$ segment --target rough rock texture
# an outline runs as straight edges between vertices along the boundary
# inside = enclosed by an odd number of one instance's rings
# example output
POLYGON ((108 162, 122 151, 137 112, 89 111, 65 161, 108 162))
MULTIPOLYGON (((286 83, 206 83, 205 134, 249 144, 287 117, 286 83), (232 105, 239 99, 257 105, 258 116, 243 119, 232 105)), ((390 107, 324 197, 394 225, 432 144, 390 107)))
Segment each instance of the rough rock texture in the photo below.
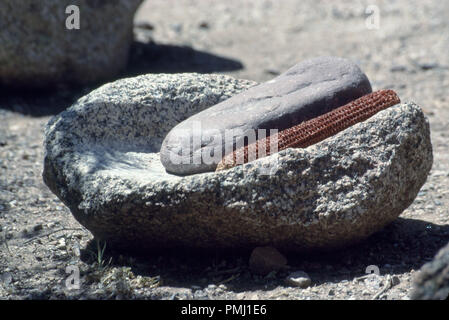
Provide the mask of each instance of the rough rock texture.
POLYGON ((30 0, 2 0, 0 4, 0 83, 17 86, 23 85, 39 87, 63 83, 85 84, 109 78, 118 74, 127 65, 128 53, 133 37, 133 16, 138 6, 142 0, 132 0, 98 1, 80 0, 75 2, 70 0, 44 0, 40 1, 30 0), (80 29, 67 30, 66 25, 66 20, 72 12, 66 13, 66 8, 75 3, 80 9, 80 29))
POLYGON ((447 299, 449 295, 449 242, 445 247, 441 249, 435 257, 434 260, 424 265, 416 277, 414 283, 414 290, 411 297, 413 299, 428 300, 447 299))
POLYGON ((214 171, 218 163, 226 153, 225 146, 225 130, 236 129, 241 130, 240 134, 236 132, 234 146, 242 140, 247 133, 259 129, 274 129, 283 130, 339 107, 353 100, 371 92, 371 86, 367 77, 356 64, 346 59, 333 57, 321 57, 302 61, 271 81, 265 82, 189 118, 172 129, 164 140, 161 150, 161 161, 168 172, 183 175, 210 171, 214 171), (204 157, 213 153, 213 161, 204 161, 204 157))
POLYGON ((78 221, 109 244, 142 249, 180 246, 210 248, 273 246, 281 250, 300 250, 337 247, 365 238, 397 218, 400 213, 411 204, 423 184, 432 165, 432 150, 428 123, 421 109, 414 103, 396 105, 380 112, 366 121, 355 125, 307 149, 286 149, 274 155, 219 173, 205 173, 182 177, 167 173, 161 163, 158 151, 163 138, 173 125, 194 113, 243 90, 252 84, 223 76, 183 74, 145 76, 117 81, 99 88, 81 99, 73 106, 50 121, 46 129, 44 172, 44 181, 71 210, 78 221), (267 164, 276 169, 269 175, 260 173, 267 164))

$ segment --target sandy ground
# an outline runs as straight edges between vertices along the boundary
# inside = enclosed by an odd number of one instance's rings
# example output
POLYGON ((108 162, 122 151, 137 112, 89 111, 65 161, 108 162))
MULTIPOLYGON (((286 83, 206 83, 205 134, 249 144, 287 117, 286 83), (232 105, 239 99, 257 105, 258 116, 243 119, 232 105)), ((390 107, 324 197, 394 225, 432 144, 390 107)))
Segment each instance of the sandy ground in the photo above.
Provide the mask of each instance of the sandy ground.
POLYGON ((432 259, 437 250, 449 241, 449 160, 448 147, 449 103, 446 93, 449 89, 449 1, 342 1, 310 0, 294 1, 230 0, 226 1, 186 0, 150 0, 143 3, 135 18, 136 42, 133 46, 129 66, 123 76, 152 72, 216 72, 258 81, 266 81, 303 59, 324 55, 334 55, 353 59, 366 72, 374 89, 389 88, 396 90, 403 101, 414 101, 421 105, 430 122, 434 159, 433 167, 426 183, 411 206, 392 224, 360 244, 334 252, 286 256, 292 271, 302 270, 309 274, 313 282, 306 290, 285 285, 284 279, 288 272, 282 272, 265 277, 254 275, 248 269, 249 252, 165 252, 136 257, 121 253, 98 249, 92 235, 74 220, 68 209, 52 194, 42 181, 43 147, 43 128, 51 116, 68 107, 75 98, 84 94, 93 88, 70 89, 62 88, 45 92, 26 92, 2 90, 0 99, 0 299, 81 299, 86 298, 223 299, 409 299, 414 274, 423 264, 432 259), (79 290, 66 285, 73 271, 68 266, 79 270, 81 281, 79 290), (380 278, 364 279, 366 267, 376 265, 380 271, 380 278))

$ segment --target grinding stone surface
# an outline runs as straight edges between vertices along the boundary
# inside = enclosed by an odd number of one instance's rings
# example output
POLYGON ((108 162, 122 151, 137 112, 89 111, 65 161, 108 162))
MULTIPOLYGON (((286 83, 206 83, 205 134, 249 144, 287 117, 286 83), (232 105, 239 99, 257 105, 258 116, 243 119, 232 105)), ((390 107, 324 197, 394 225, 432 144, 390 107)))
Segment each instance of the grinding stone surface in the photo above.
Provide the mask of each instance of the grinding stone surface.
POLYGON ((356 64, 346 59, 334 57, 320 57, 307 60, 297 64, 279 76, 269 81, 256 86, 187 119, 172 129, 164 140, 161 150, 161 162, 169 172, 182 175, 211 171, 215 170, 216 166, 227 152, 225 146, 225 132, 231 130, 242 130, 231 135, 236 138, 234 146, 241 141, 247 133, 259 129, 276 129, 280 131, 330 111, 371 92, 371 86, 369 80, 356 64), (211 154, 214 161, 209 161, 211 154))
POLYGON ((167 173, 160 161, 159 150, 164 136, 176 124, 193 114, 246 89, 255 83, 223 76, 190 74, 168 75, 160 74, 120 80, 97 89, 81 99, 68 110, 53 118, 47 125, 45 143, 44 181, 50 188, 71 210, 76 219, 98 237, 107 241, 108 245, 145 250, 154 248, 183 247, 208 248, 253 248, 259 246, 273 246, 281 250, 300 251, 314 249, 328 249, 349 244, 367 237, 394 220, 412 203, 426 179, 432 165, 432 149, 428 122, 419 106, 413 103, 400 104, 382 111, 366 121, 355 125, 317 144, 304 149, 287 149, 278 153, 226 171, 196 174, 184 177, 167 173), (267 163, 276 167, 272 175, 260 174, 267 163))

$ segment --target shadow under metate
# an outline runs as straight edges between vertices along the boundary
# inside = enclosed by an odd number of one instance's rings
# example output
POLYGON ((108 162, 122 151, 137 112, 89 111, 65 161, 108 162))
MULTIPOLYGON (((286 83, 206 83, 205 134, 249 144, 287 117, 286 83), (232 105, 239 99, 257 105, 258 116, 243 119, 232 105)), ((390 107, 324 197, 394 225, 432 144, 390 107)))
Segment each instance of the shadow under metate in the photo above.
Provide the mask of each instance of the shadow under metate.
MULTIPOLYGON (((252 274, 247 265, 251 251, 247 250, 199 250, 182 248, 178 249, 160 249, 154 252, 134 253, 109 248, 106 253, 105 260, 112 258, 113 265, 120 266, 129 266, 136 275, 149 276, 160 276, 163 281, 164 285, 187 288, 194 286, 206 286, 212 283, 216 284, 225 281, 228 288, 236 292, 252 290, 271 290, 279 286, 285 285, 284 279, 288 272, 300 270, 308 273, 312 279, 314 285, 325 283, 334 283, 346 280, 351 281, 355 278, 365 275, 367 267, 373 265, 379 267, 381 275, 390 274, 400 274, 420 269, 423 264, 433 259, 438 250, 449 241, 449 225, 440 226, 424 221, 399 217, 397 220, 367 239, 356 244, 344 248, 326 251, 301 253, 287 252, 282 252, 288 259, 289 270, 280 272, 274 277, 265 277, 252 274)), ((91 241, 84 250, 84 261, 88 263, 95 262, 87 257, 85 253, 95 251, 95 241, 91 241)))
POLYGON ((106 83, 123 78, 136 76, 149 73, 177 73, 192 72, 203 73, 222 72, 238 70, 243 68, 243 64, 236 60, 201 51, 185 46, 162 45, 151 42, 145 43, 136 41, 132 44, 127 68, 115 78, 85 86, 63 84, 51 87, 39 88, 9 87, 0 85, 0 109, 8 110, 35 117, 56 115, 72 105, 77 99, 106 83))

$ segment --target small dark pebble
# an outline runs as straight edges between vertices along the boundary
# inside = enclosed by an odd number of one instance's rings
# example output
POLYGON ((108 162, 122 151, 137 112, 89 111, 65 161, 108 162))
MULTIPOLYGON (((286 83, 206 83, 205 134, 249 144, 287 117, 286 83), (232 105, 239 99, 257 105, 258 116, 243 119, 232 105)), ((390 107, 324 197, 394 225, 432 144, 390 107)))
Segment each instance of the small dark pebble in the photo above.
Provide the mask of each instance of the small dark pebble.
POLYGON ((399 284, 400 282, 400 280, 398 276, 393 276, 392 279, 392 285, 395 286, 399 284))
POLYGON ((280 75, 280 72, 277 70, 269 69, 264 70, 264 72, 266 72, 264 73, 275 76, 280 75))
POLYGON ((210 27, 210 25, 206 22, 202 22, 199 24, 199 28, 202 29, 209 29, 210 27))
POLYGON ((440 66, 436 63, 420 63, 419 66, 421 70, 425 70, 424 71, 438 68, 440 66))
POLYGON ((136 27, 137 28, 149 30, 154 30, 155 28, 151 23, 145 22, 140 22, 135 25, 136 27))
POLYGON ((407 67, 403 65, 394 65, 396 66, 392 66, 390 69, 391 72, 403 72, 407 71, 407 67))

